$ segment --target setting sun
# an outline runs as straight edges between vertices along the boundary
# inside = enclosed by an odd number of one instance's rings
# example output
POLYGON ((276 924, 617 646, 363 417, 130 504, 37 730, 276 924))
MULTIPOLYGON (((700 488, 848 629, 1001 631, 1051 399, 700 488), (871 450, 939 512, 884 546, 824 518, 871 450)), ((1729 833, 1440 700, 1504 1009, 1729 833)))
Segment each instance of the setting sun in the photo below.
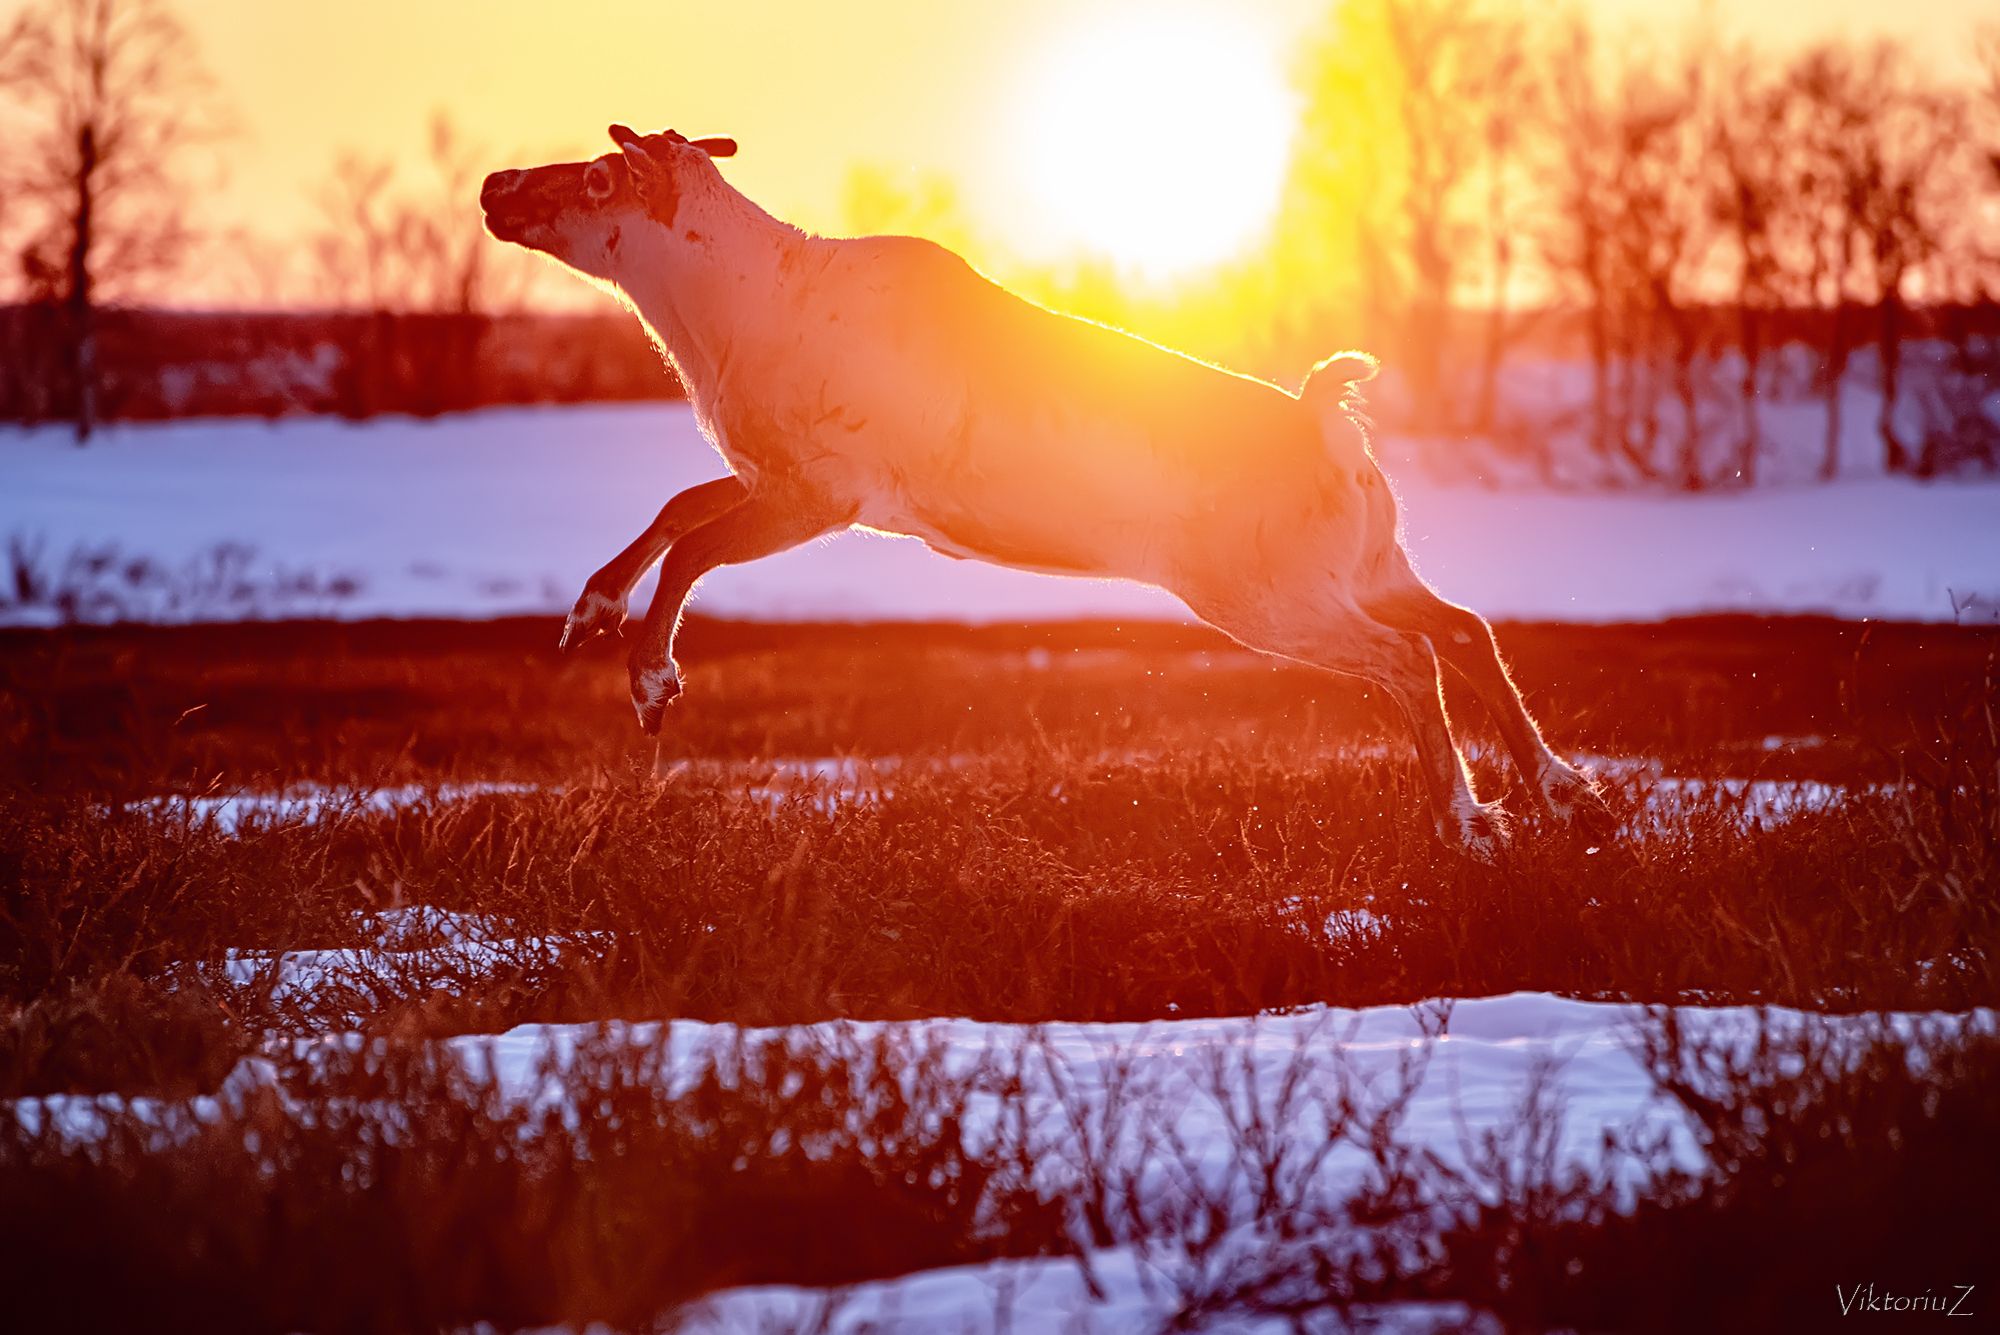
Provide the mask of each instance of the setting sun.
POLYGON ((1247 248, 1270 223, 1283 185, 1297 111, 1275 51, 1256 28, 1222 13, 1136 13, 1106 17, 1061 35, 1031 63, 1021 83, 1019 115, 1008 122, 1017 181, 1055 247, 1086 253, 1154 280, 1222 261, 1247 248))

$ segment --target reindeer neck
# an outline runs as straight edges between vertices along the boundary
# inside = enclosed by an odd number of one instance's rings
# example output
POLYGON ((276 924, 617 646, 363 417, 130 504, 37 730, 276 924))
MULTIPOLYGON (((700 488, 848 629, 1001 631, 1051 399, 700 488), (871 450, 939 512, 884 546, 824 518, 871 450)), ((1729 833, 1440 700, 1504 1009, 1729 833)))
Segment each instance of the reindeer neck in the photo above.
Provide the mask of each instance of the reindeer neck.
POLYGON ((698 409, 718 391, 733 357, 776 316, 793 257, 806 239, 795 229, 773 218, 745 197, 726 189, 711 195, 684 199, 671 224, 663 225, 655 240, 656 253, 626 290, 637 310, 657 335, 698 409))

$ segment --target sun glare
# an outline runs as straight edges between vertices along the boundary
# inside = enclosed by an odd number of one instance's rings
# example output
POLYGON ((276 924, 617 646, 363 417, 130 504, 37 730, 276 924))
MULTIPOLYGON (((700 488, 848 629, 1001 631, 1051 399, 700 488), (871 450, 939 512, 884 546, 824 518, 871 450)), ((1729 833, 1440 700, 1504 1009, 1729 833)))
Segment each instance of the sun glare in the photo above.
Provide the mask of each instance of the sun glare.
POLYGON ((1062 34, 1033 62, 1022 85, 1020 113, 1006 126, 1017 178, 1052 248, 1088 254, 1150 279, 1168 279, 1227 259, 1248 247, 1271 222, 1283 184, 1297 112, 1273 45, 1254 27, 1225 13, 1152 10, 1105 18, 1062 34))

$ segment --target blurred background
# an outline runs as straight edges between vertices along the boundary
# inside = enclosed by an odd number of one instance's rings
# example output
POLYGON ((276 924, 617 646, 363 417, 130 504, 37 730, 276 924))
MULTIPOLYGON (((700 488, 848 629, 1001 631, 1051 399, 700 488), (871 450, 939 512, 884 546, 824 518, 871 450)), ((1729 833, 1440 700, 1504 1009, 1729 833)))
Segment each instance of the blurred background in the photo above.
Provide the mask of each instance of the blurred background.
MULTIPOLYGON (((1386 362, 1367 397, 1420 569, 1453 596, 1510 620, 1628 621, 1716 611, 1941 621, 2000 621, 2000 21, 1969 0, 1722 6, 1601 0, 1558 7, 1499 0, 1027 0, 1004 4, 547 4, 358 0, 337 9, 222 0, 0 0, 0 425, 0 623, 562 613, 579 581, 676 491, 721 471, 635 319, 571 273, 484 235, 475 196, 488 170, 599 155, 610 121, 737 137, 725 175, 775 214, 824 234, 907 232, 938 239, 1025 296, 1290 386, 1331 351, 1363 347, 1386 362)), ((704 585, 704 609, 752 619, 1022 620, 1186 615, 1158 591, 937 561, 917 544, 854 536, 720 573, 704 585)))
POLYGON ((1562 9, 1497 0, 1265 0, 1256 4, 1031 3, 937 6, 899 0, 793 5, 357 3, 305 8, 232 0, 0 0, 0 418, 29 423, 241 414, 439 412, 504 403, 644 398, 673 393, 636 328, 597 293, 483 236, 474 196, 487 169, 599 153, 606 121, 735 134, 744 148, 728 175, 771 210, 812 230, 934 236, 1027 296, 1289 384, 1334 347, 1368 347, 1391 365, 1376 412, 1399 430, 1446 438, 1471 472, 1511 467, 1552 479, 1694 490, 1861 469, 1922 475, 1995 467, 2000 436, 1991 407, 2000 260, 2000 33, 1971 0, 1729 7, 1601 1, 1562 9))

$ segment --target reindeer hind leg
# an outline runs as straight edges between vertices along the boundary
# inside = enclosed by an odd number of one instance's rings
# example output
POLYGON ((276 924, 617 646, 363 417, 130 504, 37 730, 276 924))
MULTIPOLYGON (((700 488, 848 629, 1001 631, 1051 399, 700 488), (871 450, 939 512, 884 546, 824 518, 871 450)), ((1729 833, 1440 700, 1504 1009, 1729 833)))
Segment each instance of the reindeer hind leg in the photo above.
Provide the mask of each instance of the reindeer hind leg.
POLYGON ((1496 862, 1509 839, 1507 821, 1498 804, 1479 802, 1444 710, 1437 657, 1425 636, 1406 634, 1376 621, 1352 607, 1327 606, 1323 597, 1289 603, 1278 616, 1191 606, 1209 622, 1248 647, 1370 682, 1385 691, 1396 703, 1412 731, 1434 821, 1441 839, 1482 863, 1496 862))
POLYGON ((1426 637, 1435 647, 1437 655, 1469 682, 1499 729, 1517 770, 1539 805, 1563 824, 1579 823, 1594 833, 1606 833, 1615 821, 1591 777, 1556 755, 1547 744, 1501 658, 1490 624, 1475 612, 1444 599, 1422 581, 1399 551, 1392 565, 1392 581, 1385 591, 1363 602, 1372 618, 1404 634, 1426 637))

